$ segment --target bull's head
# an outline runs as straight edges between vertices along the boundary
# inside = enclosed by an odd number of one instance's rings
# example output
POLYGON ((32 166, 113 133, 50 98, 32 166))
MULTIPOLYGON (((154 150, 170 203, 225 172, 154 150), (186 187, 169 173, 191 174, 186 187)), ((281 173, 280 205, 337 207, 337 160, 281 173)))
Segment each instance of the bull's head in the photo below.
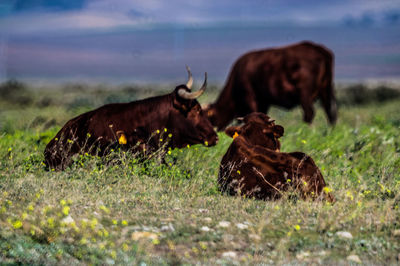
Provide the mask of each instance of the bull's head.
POLYGON ((229 127, 224 131, 227 135, 232 137, 241 136, 245 138, 247 142, 253 145, 258 145, 274 150, 280 150, 280 143, 279 139, 284 133, 284 128, 279 125, 275 125, 274 120, 262 113, 258 113, 254 112, 242 118, 237 119, 244 122, 244 125, 240 126, 235 126, 229 127))
POLYGON ((213 104, 209 104, 204 106, 204 111, 207 117, 213 126, 217 128, 218 132, 224 129, 229 123, 232 119, 232 113, 230 112, 228 107, 226 107, 225 111, 218 111, 217 107, 216 106, 214 102, 213 104))
POLYGON ((218 137, 211 124, 205 115, 199 103, 196 99, 203 94, 207 86, 207 73, 205 73, 205 79, 201 88, 195 92, 191 92, 191 87, 193 83, 192 75, 188 66, 187 68, 189 78, 186 85, 180 85, 176 87, 173 93, 173 100, 174 112, 172 113, 169 121, 174 132, 175 137, 172 138, 172 145, 175 147, 183 147, 187 145, 197 144, 201 143, 207 146, 212 146, 216 144, 218 140, 218 137))

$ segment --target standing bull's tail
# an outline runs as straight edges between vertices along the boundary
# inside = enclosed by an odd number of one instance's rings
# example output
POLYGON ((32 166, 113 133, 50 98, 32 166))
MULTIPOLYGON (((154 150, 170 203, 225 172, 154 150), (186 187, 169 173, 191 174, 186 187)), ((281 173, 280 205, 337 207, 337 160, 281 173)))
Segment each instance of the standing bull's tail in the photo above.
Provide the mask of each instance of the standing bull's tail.
POLYGON ((322 51, 325 58, 324 62, 321 67, 321 71, 319 76, 320 92, 320 98, 330 123, 330 124, 335 125, 337 118, 337 107, 335 94, 334 89, 333 77, 334 69, 334 56, 332 52, 326 48, 321 47, 320 51, 322 51))

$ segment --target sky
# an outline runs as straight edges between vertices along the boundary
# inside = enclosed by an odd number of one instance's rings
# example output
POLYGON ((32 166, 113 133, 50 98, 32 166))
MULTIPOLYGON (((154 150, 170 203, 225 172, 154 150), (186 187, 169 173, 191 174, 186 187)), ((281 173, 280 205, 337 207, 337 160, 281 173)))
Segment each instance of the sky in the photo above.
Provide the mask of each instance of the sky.
POLYGON ((382 20, 384 16, 395 10, 400 10, 399 0, 332 0, 328 1, 314 0, 252 0, 248 1, 236 0, 193 0, 189 1, 169 0, 75 0, 1 0, 0 5, 0 31, 12 32, 12 34, 66 30, 78 30, 109 29, 121 27, 143 27, 149 24, 181 23, 186 24, 205 24, 225 22, 251 22, 258 21, 270 23, 281 23, 290 22, 300 24, 338 23, 347 18, 361 19, 366 15, 376 16, 376 20, 382 20))
MULTIPOLYGON (((224 25, 232 25, 244 27, 266 26, 271 27, 322 27, 339 26, 360 28, 371 27, 385 27, 389 25, 400 25, 400 0, 332 0, 328 1, 314 0, 217 0, 194 0, 188 1, 166 0, 0 0, 0 81, 11 78, 36 77, 62 77, 79 76, 83 79, 87 76, 102 76, 122 74, 130 75, 126 68, 137 69, 135 79, 152 78, 144 71, 154 65, 157 73, 164 71, 166 80, 170 76, 176 78, 178 72, 165 71, 162 64, 179 65, 197 60, 206 68, 205 56, 223 44, 230 46, 218 51, 217 55, 226 53, 225 57, 216 62, 209 60, 212 67, 220 63, 223 68, 219 75, 224 77, 235 57, 249 49, 268 46, 270 44, 288 44, 283 41, 272 41, 283 38, 277 33, 269 39, 265 38, 264 43, 254 41, 258 36, 249 36, 246 44, 240 39, 236 45, 237 35, 230 38, 230 43, 218 36, 213 35, 212 29, 224 25), (200 48, 192 41, 200 37, 209 38, 214 47, 200 48), (125 61, 127 52, 143 67, 125 61), (186 28, 199 29, 208 28, 208 33, 187 32, 186 28), (122 42, 133 44, 132 48, 125 47, 122 42), (166 32, 159 33, 159 29, 166 29, 166 32), (153 42, 162 42, 158 46, 153 42), (190 57, 189 53, 198 55, 190 57), (136 29, 141 33, 134 34, 136 29)), ((389 45, 395 52, 398 46, 394 47, 397 36, 393 37, 391 32, 385 38, 385 50, 389 45)), ((318 40, 330 42, 325 38, 319 38, 317 34, 306 35, 318 40)), ((285 36, 288 41, 298 39, 285 36)))

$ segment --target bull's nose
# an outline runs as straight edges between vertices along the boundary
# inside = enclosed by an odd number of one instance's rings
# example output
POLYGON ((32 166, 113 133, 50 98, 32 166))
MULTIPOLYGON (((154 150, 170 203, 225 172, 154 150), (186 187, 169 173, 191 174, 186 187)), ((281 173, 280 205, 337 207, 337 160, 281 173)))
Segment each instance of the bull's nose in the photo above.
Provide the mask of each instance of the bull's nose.
POLYGON ((219 136, 215 135, 211 137, 211 139, 210 137, 208 141, 206 141, 206 146, 213 146, 217 144, 218 142, 218 137, 219 136))

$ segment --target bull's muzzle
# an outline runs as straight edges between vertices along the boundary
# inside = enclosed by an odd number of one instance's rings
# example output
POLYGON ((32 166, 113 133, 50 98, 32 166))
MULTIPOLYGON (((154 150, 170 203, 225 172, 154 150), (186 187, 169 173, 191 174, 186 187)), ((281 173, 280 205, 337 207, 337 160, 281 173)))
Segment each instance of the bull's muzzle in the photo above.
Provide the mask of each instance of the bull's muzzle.
POLYGON ((217 135, 214 135, 210 138, 203 143, 207 146, 215 146, 218 142, 218 137, 217 135))

